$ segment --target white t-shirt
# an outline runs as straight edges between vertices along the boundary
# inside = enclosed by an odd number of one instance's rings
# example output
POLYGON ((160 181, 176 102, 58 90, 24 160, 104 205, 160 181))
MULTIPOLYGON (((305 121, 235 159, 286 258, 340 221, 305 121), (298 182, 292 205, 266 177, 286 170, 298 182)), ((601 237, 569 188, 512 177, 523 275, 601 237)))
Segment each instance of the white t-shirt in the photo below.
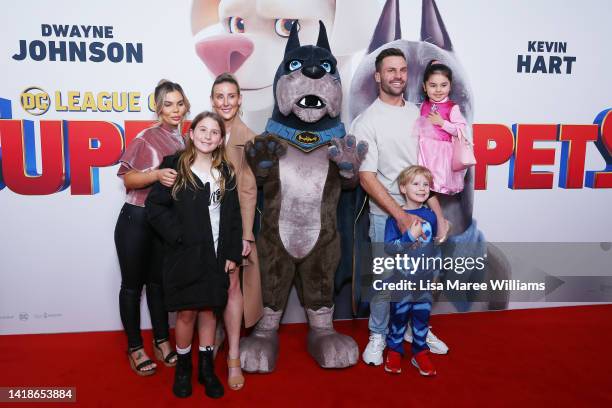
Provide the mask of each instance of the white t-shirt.
MULTIPOLYGON (((417 164, 418 148, 418 131, 415 126, 420 113, 416 105, 406 101, 404 106, 400 107, 387 104, 377 98, 372 104, 353 121, 350 133, 354 135, 358 141, 366 141, 369 145, 367 154, 359 170, 377 173, 377 178, 399 205, 405 204, 397 184, 397 178, 402 170, 411 165, 417 164)), ((370 212, 374 214, 388 215, 383 209, 378 206, 374 200, 370 200, 370 212)))
POLYGON ((199 178, 203 185, 210 182, 210 199, 209 212, 215 251, 217 251, 219 233, 220 215, 220 204, 221 193, 218 181, 221 174, 215 169, 210 169, 215 178, 209 173, 205 172, 200 172, 199 170, 192 166, 191 171, 199 178))

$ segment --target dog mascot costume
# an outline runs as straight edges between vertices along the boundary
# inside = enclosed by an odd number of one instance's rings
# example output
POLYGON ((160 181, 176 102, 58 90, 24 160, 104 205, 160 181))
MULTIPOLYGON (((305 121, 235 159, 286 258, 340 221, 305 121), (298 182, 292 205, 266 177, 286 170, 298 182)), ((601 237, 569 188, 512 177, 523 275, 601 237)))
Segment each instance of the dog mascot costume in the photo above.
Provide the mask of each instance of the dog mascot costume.
POLYGON ((308 351, 321 367, 328 368, 341 368, 356 364, 358 357, 358 346, 352 338, 335 332, 333 326, 334 275, 340 259, 340 239, 337 229, 337 207, 341 189, 355 187, 358 182, 358 169, 367 151, 367 143, 357 144, 354 137, 346 134, 340 115, 342 100, 342 88, 335 58, 331 52, 325 27, 321 22, 317 45, 300 46, 296 23, 292 27, 285 50, 284 58, 277 70, 274 81, 275 106, 264 133, 245 145, 246 156, 259 184, 263 186, 264 204, 262 227, 257 240, 261 265, 264 314, 250 336, 241 340, 241 367, 248 372, 270 372, 274 370, 278 353, 278 327, 292 286, 295 282, 300 301, 305 308, 309 323, 308 351))

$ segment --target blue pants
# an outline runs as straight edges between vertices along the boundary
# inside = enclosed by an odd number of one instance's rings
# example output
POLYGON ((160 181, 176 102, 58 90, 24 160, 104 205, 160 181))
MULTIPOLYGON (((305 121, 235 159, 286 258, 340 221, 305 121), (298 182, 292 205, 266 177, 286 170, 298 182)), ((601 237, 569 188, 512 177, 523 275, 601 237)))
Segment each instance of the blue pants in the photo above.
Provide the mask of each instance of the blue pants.
POLYGON ((410 317, 413 337, 412 347, 411 348, 413 356, 423 350, 430 350, 426 342, 426 338, 429 328, 429 321, 431 310, 431 302, 415 302, 403 301, 401 302, 390 302, 390 317, 389 328, 386 339, 387 347, 403 355, 404 354, 403 339, 406 329, 406 325, 410 317))

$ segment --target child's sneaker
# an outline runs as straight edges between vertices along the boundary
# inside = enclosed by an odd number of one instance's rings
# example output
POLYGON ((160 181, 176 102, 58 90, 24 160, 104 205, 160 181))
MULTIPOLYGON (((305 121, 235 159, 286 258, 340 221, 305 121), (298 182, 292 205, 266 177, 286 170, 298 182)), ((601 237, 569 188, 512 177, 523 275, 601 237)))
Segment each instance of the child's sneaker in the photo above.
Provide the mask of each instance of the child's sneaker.
MULTIPOLYGON (((449 350, 448 346, 440 339, 433 333, 430 326, 426 337, 426 341, 431 353, 438 354, 447 354, 449 350)), ((411 343, 413 342, 412 328, 408 322, 406 329, 404 337, 404 341, 411 343)))
POLYGON ((376 333, 371 333, 369 338, 369 342, 364 351, 362 355, 363 360, 366 364, 371 365, 377 366, 383 364, 383 351, 386 345, 385 335, 376 333))
POLYGON ((411 360, 412 364, 416 367, 421 375, 426 376, 436 376, 436 371, 429 357, 430 351, 428 350, 424 350, 414 355, 411 360))
POLYGON ((385 371, 393 374, 397 374, 401 373, 401 361, 402 355, 398 352, 392 350, 388 350, 386 357, 385 365, 384 367, 385 371))

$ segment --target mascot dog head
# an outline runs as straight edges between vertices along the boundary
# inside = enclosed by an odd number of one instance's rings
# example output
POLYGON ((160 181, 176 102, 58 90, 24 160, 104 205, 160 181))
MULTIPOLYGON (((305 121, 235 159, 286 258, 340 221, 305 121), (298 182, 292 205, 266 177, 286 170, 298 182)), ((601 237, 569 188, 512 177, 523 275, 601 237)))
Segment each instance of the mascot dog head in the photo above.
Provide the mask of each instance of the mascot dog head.
POLYGON ((298 130, 319 131, 334 128, 340 125, 340 114, 342 102, 342 88, 335 58, 331 52, 325 27, 321 21, 317 45, 300 46, 296 25, 293 26, 286 46, 283 60, 277 69, 273 84, 274 88, 275 105, 272 115, 272 120, 284 126, 298 130))

